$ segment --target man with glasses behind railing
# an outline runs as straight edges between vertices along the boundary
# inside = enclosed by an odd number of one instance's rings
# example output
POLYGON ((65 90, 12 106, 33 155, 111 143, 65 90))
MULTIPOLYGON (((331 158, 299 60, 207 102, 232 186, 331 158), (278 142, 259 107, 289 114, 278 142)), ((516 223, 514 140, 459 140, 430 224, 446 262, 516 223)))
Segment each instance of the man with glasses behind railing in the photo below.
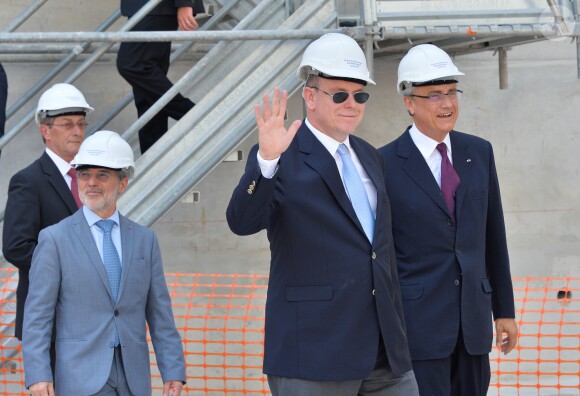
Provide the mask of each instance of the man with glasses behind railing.
MULTIPOLYGON (((94 109, 87 103, 83 94, 71 84, 55 84, 40 96, 35 119, 46 147, 44 153, 30 165, 15 174, 10 180, 3 227, 3 252, 5 259, 19 269, 19 280, 17 288, 17 302, 15 328, 15 336, 21 341, 24 311, 24 307, 29 287, 29 273, 33 252, 38 242, 38 236, 41 230, 58 222, 76 212, 81 205, 78 196, 76 173, 70 164, 76 154, 83 140, 87 123, 85 116, 94 109)), ((54 372, 54 341, 51 345, 51 363, 54 372)))
POLYGON ((414 123, 399 138, 379 150, 384 158, 387 191, 392 207, 393 234, 404 310, 413 365, 421 396, 486 396, 490 378, 489 354, 492 344, 492 312, 497 334, 496 346, 504 353, 511 351, 517 343, 517 327, 514 317, 514 301, 501 200, 491 143, 480 138, 452 130, 459 115, 459 103, 462 91, 457 88, 459 76, 463 75, 444 51, 431 44, 423 44, 412 48, 399 64, 397 88, 414 123))

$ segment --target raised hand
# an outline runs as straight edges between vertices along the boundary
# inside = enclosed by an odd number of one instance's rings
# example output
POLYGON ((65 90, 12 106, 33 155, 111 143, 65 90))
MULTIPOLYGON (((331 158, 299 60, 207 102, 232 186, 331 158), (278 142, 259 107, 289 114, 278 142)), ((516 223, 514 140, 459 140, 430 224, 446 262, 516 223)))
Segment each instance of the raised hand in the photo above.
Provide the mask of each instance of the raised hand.
POLYGON ((263 113, 259 104, 255 106, 256 121, 258 128, 258 139, 260 156, 266 160, 270 160, 278 158, 289 146, 297 131, 301 124, 300 120, 294 121, 287 130, 284 123, 287 101, 287 92, 284 90, 280 96, 280 89, 276 87, 274 93, 271 104, 269 94, 263 94, 263 113))

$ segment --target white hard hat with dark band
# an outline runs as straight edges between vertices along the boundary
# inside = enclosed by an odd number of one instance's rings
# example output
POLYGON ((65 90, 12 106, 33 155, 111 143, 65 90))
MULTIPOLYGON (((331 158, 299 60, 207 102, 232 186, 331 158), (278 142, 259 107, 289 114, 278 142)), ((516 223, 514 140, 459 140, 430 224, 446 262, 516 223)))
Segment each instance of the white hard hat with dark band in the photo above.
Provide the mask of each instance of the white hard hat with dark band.
POLYGON ((457 77, 465 75, 453 64, 452 60, 446 52, 434 45, 430 44, 420 44, 410 49, 400 62, 398 68, 398 74, 397 89, 400 94, 410 95, 408 88, 414 87, 445 84, 458 82, 457 77))

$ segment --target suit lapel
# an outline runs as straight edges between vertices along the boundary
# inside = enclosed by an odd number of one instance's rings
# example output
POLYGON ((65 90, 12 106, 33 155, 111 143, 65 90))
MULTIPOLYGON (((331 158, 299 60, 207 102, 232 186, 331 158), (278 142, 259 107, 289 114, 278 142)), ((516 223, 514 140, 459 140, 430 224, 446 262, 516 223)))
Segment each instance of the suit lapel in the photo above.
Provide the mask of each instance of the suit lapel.
POLYGON ((112 301, 113 300, 107 273, 105 269, 93 236, 86 220, 84 216, 83 211, 79 210, 72 217, 72 226, 78 240, 78 245, 83 247, 89 258, 91 263, 99 276, 107 291, 112 301))
POLYGON ((124 291, 133 261, 134 231, 133 225, 130 224, 125 217, 120 215, 120 226, 122 250, 122 270, 119 291, 118 301, 120 301, 124 291))
POLYGON ((341 207, 362 232, 364 232, 345 190, 339 173, 337 168, 335 159, 306 126, 303 126, 297 136, 299 147, 299 151, 305 155, 304 159, 305 163, 317 172, 323 179, 341 207))
POLYGON ((413 142, 407 129, 407 131, 399 138, 399 143, 397 147, 397 154, 404 159, 403 170, 426 194, 439 208, 449 215, 449 210, 441 192, 440 188, 424 158, 419 150, 413 142))
POLYGON ((456 202, 456 218, 459 219, 463 202, 467 192, 471 171, 471 159, 468 153, 468 145, 463 141, 459 135, 452 130, 450 134, 453 162, 453 166, 460 178, 460 184, 456 192, 455 200, 456 202))
POLYGON ((48 181, 69 209, 71 214, 75 213, 78 209, 71 191, 56 165, 48 155, 46 152, 40 157, 40 163, 44 173, 46 176, 48 181))

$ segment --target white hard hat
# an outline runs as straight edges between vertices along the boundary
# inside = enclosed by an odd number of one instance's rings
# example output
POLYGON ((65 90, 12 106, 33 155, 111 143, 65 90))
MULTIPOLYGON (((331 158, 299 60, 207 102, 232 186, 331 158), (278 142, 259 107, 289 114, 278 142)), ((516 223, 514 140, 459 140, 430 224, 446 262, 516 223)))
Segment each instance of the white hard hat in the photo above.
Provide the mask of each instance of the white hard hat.
POLYGON ((84 140, 80 147, 78 152, 70 164, 76 168, 83 166, 92 166, 124 170, 129 178, 133 176, 135 167, 133 151, 130 145, 116 132, 103 130, 96 132, 84 140))
POLYGON ((36 125, 40 125, 41 118, 54 117, 61 115, 72 114, 85 115, 94 110, 86 101, 84 96, 77 88, 70 84, 64 83, 59 83, 54 85, 43 93, 39 100, 37 110, 35 114, 36 125))
POLYGON ((309 75, 320 75, 324 77, 328 77, 347 80, 355 80, 365 85, 368 83, 375 84, 370 75, 367 65, 366 59, 362 50, 355 40, 350 37, 343 34, 335 33, 327 33, 311 43, 306 49, 304 53, 299 67, 297 73, 300 79, 306 81, 309 75))
POLYGON ((432 85, 450 82, 457 82, 456 77, 465 75, 458 70, 447 53, 433 44, 421 44, 410 49, 400 62, 398 68, 398 76, 397 89, 400 94, 411 85, 415 86, 420 85, 432 85))

